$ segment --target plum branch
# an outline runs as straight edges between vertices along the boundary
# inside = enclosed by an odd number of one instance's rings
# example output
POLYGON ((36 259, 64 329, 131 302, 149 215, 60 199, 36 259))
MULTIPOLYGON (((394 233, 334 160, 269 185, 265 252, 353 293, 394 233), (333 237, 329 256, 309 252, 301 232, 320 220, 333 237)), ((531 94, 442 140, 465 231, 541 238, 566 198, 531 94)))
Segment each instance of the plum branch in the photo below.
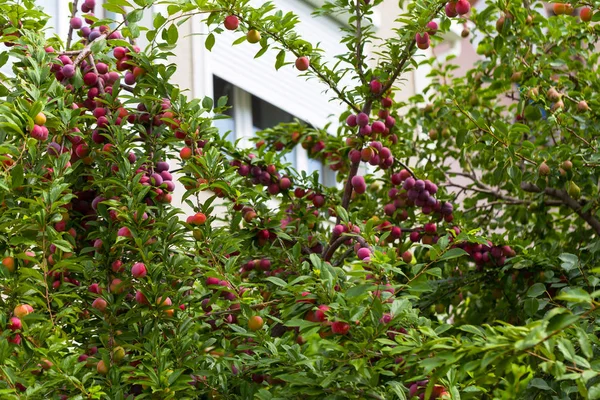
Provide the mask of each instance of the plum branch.
POLYGON ((585 221, 589 224, 598 235, 600 235, 600 221, 588 210, 584 212, 584 206, 569 195, 566 191, 547 187, 542 189, 535 185, 530 183, 522 182, 521 185, 521 189, 527 192, 538 193, 543 193, 560 200, 565 205, 570 208, 585 221))
MULTIPOLYGON (((71 45, 73 33, 74 30, 70 22, 68 32, 66 45, 66 49, 69 49, 71 45)), ((77 13, 78 0, 73 0, 72 5, 71 15, 71 19, 75 18, 77 13)))
MULTIPOLYGON (((314 63, 310 63, 309 68, 311 70, 326 84, 328 85, 330 89, 334 91, 338 99, 347 104, 350 108, 356 112, 360 111, 358 107, 349 100, 337 86, 337 84, 329 77, 324 74, 314 63)), ((290 45, 284 37, 280 36, 276 33, 268 30, 263 27, 262 32, 269 36, 289 50, 295 57, 300 57, 301 55, 294 47, 290 45)), ((241 16, 239 20, 243 20, 241 16)))
MULTIPOLYGON (((380 96, 390 90, 396 80, 399 76, 403 70, 406 63, 409 59, 416 45, 416 41, 413 36, 411 40, 409 46, 405 47, 404 52, 397 66, 393 72, 391 78, 384 84, 382 89, 380 93, 380 96)), ((434 17, 445 7, 445 3, 441 3, 432 14, 430 20, 434 17)))
POLYGON ((349 239, 353 239, 360 243, 361 246, 370 249, 370 247, 366 241, 362 236, 355 234, 349 234, 347 235, 342 235, 334 240, 331 244, 324 249, 322 257, 324 261, 329 261, 339 246, 340 246, 349 239))
POLYGON ((356 13, 356 66, 357 72, 362 83, 365 85, 366 81, 363 69, 363 65, 362 42, 362 32, 361 23, 362 15, 361 11, 360 4, 362 0, 356 0, 356 7, 355 5, 356 13))

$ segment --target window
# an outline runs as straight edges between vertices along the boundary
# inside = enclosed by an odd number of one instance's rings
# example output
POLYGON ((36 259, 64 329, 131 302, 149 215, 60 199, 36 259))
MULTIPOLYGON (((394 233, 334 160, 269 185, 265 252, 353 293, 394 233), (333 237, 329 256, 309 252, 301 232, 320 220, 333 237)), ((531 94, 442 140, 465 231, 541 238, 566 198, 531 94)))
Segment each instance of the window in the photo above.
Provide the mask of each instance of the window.
MULTIPOLYGON (((231 84, 215 76, 213 80, 214 96, 215 103, 220 97, 227 96, 228 100, 228 106, 233 105, 235 100, 234 93, 234 86, 231 84)), ((231 118, 214 120, 214 126, 218 128, 220 133, 223 134, 228 133, 227 137, 230 141, 234 142, 236 138, 235 133, 235 121, 233 117, 233 109, 229 108, 224 114, 231 118)))
MULTIPOLYGON (((228 105, 232 107, 224 113, 232 118, 215 120, 214 124, 222 135, 228 132, 227 138, 233 142, 240 139, 240 147, 251 147, 252 143, 248 139, 255 136, 256 132, 265 129, 272 127, 280 123, 294 122, 294 116, 270 103, 239 88, 219 77, 213 75, 213 95, 215 100, 223 96, 228 96, 228 105)), ((294 169, 307 171, 309 174, 315 171, 319 172, 320 183, 327 185, 335 185, 335 172, 317 160, 309 159, 306 152, 303 148, 296 146, 292 152, 286 154, 284 161, 291 164, 294 169)))

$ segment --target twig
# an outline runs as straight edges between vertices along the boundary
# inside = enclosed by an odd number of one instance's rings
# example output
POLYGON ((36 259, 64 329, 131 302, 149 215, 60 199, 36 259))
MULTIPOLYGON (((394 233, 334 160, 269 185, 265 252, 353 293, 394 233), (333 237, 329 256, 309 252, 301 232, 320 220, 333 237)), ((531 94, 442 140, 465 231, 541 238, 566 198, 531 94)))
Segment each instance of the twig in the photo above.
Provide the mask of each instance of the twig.
MULTIPOLYGON (((360 160, 357 162, 352 162, 349 174, 344 191, 342 202, 342 207, 347 210, 349 205, 353 189, 351 181, 353 177, 357 174, 360 162, 360 160)), ((338 217, 338 224, 339 222, 339 215, 338 217)))
POLYGON ((564 130, 565 129, 570 133, 583 142, 591 148, 596 152, 597 150, 591 143, 579 135, 572 129, 566 126, 564 126, 564 130))
POLYGON ((363 61, 362 53, 361 34, 362 34, 361 27, 361 18, 362 18, 360 6, 362 0, 356 0, 356 61, 356 66, 359 77, 362 83, 366 85, 366 82, 363 70, 363 61))
MULTIPOLYGON (((66 49, 69 49, 71 45, 73 33, 73 29, 74 30, 71 26, 70 21, 69 22, 69 27, 68 34, 67 38, 66 49)), ((71 19, 75 17, 77 13, 78 1, 80 0, 73 0, 72 7, 71 19)))
POLYGON ((581 204, 570 196, 566 191, 548 187, 543 190, 535 185, 530 183, 522 182, 521 185, 521 189, 527 192, 540 193, 544 193, 548 195, 561 200, 563 204, 564 204, 570 208, 592 227, 597 234, 600 235, 600 221, 594 217, 594 215, 589 211, 584 212, 581 204))
MULTIPOLYGON (((552 360, 545 357, 534 352, 528 350, 526 353, 527 354, 534 357, 538 358, 544 361, 549 362, 556 363, 557 361, 556 360, 552 360)), ((572 367, 565 365, 564 366, 565 368, 570 371, 575 372, 582 373, 585 371, 576 367, 572 367)))
POLYGON ((417 178, 416 174, 412 171, 412 169, 406 165, 406 164, 401 161, 397 159, 393 160, 410 173, 413 178, 417 179, 417 178))
MULTIPOLYGON (((494 138, 497 142, 501 144, 508 149, 509 144, 494 134, 489 126, 485 126, 483 127, 479 125, 477 121, 475 121, 473 117, 460 106, 456 99, 454 99, 454 104, 463 115, 464 115, 480 130, 487 133, 494 138)), ((522 160, 526 161, 534 165, 538 165, 536 162, 528 158, 517 152, 514 154, 522 160)))
MULTIPOLYGON (((404 67, 416 45, 416 40, 413 38, 410 43, 405 49, 402 57, 391 77, 386 83, 381 90, 381 94, 385 93, 391 88, 398 77, 402 71, 404 67)), ((432 15, 433 16, 437 15, 444 7, 446 3, 442 3, 434 12, 432 15)))
POLYGON ((362 236, 355 234, 343 234, 334 240, 323 252, 323 257, 322 255, 324 261, 329 261, 338 247, 349 239, 358 241, 362 247, 371 248, 366 241, 362 236))

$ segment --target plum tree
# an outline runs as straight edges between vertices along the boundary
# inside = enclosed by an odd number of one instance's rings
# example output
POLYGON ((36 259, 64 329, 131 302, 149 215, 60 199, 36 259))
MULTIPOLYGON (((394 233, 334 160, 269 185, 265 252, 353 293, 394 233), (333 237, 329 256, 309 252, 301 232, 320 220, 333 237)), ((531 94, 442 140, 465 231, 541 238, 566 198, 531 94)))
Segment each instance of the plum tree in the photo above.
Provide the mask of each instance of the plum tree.
POLYGON ((555 15, 545 16, 540 2, 487 4, 474 8, 469 1, 414 0, 397 18, 397 36, 378 39, 372 19, 379 1, 327 1, 315 14, 349 16, 343 27, 346 54, 330 55, 298 34, 296 16, 277 11, 273 4, 165 0, 149 27, 139 26, 153 2, 106 1, 103 6, 117 18, 102 18, 94 0, 74 1, 69 11, 67 40, 44 36, 47 17, 30 1, 2 0, 0 64, 11 60, 10 72, 0 83, 0 355, 0 388, 3 398, 259 398, 375 398, 598 398, 600 391, 598 357, 598 268, 600 224, 598 197, 598 34, 598 1, 589 2, 573 17, 576 4, 555 4, 555 15), (331 125, 316 128, 297 121, 258 131, 254 148, 237 148, 211 122, 226 113, 228 99, 194 99, 171 82, 177 66, 167 61, 177 43, 181 22, 199 14, 208 31, 205 46, 210 50, 223 30, 259 47, 256 56, 272 53, 276 69, 293 67, 323 84, 332 100, 346 107, 331 125), (443 52, 451 25, 467 26, 479 59, 462 76, 443 52), (323 185, 317 173, 296 170, 285 161, 297 146, 335 173, 338 185, 323 185), (397 96, 404 79, 422 63, 428 66, 428 87, 413 97, 397 96), (178 187, 190 211, 186 215, 171 203, 178 187), (136 43, 142 33, 149 44, 143 49, 136 43))

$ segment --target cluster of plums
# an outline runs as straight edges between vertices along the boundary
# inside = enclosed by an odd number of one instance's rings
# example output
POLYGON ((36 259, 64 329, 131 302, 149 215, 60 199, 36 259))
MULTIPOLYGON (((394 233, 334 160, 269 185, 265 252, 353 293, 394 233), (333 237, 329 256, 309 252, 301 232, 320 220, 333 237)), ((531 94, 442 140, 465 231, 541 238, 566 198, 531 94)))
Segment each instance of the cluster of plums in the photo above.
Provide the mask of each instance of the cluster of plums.
POLYGON ((352 128, 357 127, 359 128, 358 132, 360 137, 369 137, 376 138, 380 135, 385 136, 389 134, 391 128, 395 126, 395 118, 388 114, 384 119, 371 122, 369 115, 363 112, 356 114, 352 114, 347 117, 346 122, 347 126, 352 128))
POLYGON ((439 213, 447 223, 453 221, 453 207, 451 203, 438 201, 435 197, 438 189, 437 185, 428 180, 415 179, 408 170, 404 169, 399 172, 392 174, 391 179, 392 184, 398 187, 391 188, 388 192, 388 197, 392 201, 384 206, 384 213, 389 216, 394 216, 400 220, 405 220, 409 216, 405 208, 414 206, 420 207, 422 212, 427 215, 434 213, 439 213))
MULTIPOLYGON (((374 166, 378 166, 383 169, 387 169, 394 165, 394 158, 389 148, 382 145, 382 143, 378 141, 373 141, 361 150, 354 149, 350 150, 349 155, 350 161, 354 163, 362 161, 374 166)), ((363 185, 355 185, 354 190, 361 195, 366 189, 365 185, 363 191, 362 187, 363 185)))
POLYGON ((424 50, 430 47, 430 36, 435 35, 438 29, 438 24, 434 21, 430 21, 426 26, 426 31, 422 33, 416 33, 415 37, 415 41, 418 48, 424 50))
MULTIPOLYGON (((169 164, 164 161, 158 161, 154 169, 149 168, 145 166, 140 167, 136 172, 138 174, 143 174, 139 182, 145 186, 151 186, 154 193, 155 194, 154 201, 170 203, 172 201, 172 197, 171 193, 175 190, 175 185, 172 174, 169 171, 169 164)), ((146 200, 149 205, 153 202, 152 197, 148 196, 146 200)))
POLYGON ((452 0, 445 4, 445 12, 448 17, 451 18, 461 15, 461 16, 467 14, 471 8, 471 3, 467 0, 452 0))
POLYGON ((277 170, 276 166, 271 164, 272 165, 261 166, 256 164, 244 163, 238 160, 234 160, 229 163, 238 168, 237 171, 240 176, 249 177, 252 184, 256 185, 260 184, 267 187, 268 192, 272 195, 276 195, 283 191, 287 191, 292 186, 292 182, 290 178, 286 176, 282 176, 277 170))
POLYGON ((513 248, 507 245, 502 246, 498 245, 494 245, 489 240, 487 244, 462 243, 457 246, 467 251, 466 252, 470 255, 473 262, 480 268, 487 265, 504 266, 506 258, 514 257, 516 254, 513 248))
POLYGON ((240 274, 243 276, 248 276, 253 270, 257 273, 263 274, 266 276, 277 276, 286 272, 283 268, 278 268, 272 269, 272 264, 270 259, 264 258, 257 259, 251 260, 243 264, 240 269, 240 274))

